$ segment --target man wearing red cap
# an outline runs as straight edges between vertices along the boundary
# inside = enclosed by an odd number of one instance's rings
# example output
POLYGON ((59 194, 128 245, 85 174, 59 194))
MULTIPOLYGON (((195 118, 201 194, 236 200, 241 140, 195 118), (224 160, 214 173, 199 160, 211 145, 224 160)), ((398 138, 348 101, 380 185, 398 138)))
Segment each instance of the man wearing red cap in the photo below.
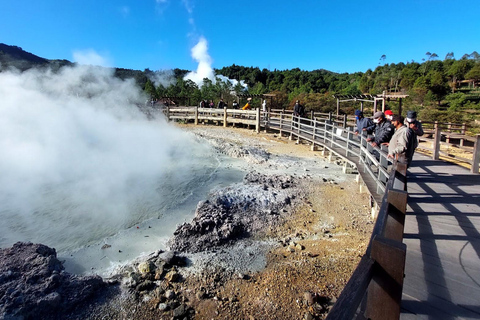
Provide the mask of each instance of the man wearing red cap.
POLYGON ((394 114, 393 114, 392 110, 386 110, 384 113, 387 120, 391 122, 394 114))

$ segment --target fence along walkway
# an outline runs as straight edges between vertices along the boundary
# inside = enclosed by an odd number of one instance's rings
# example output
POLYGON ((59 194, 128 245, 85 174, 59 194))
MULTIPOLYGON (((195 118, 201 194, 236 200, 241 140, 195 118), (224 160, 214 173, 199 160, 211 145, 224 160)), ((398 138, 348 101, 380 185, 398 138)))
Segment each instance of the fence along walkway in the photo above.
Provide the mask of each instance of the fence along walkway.
MULTIPOLYGON (((363 319, 365 314, 372 319, 432 319, 480 319, 480 228, 480 175, 470 174, 467 170, 452 164, 416 155, 408 177, 408 209, 404 208, 407 194, 402 192, 406 179, 396 170, 390 171, 384 157, 384 152, 377 149, 379 160, 373 155, 372 150, 364 140, 352 135, 350 130, 322 121, 303 119, 300 123, 289 115, 268 113, 260 116, 259 110, 244 113, 248 124, 255 124, 258 131, 261 125, 310 141, 314 149, 316 144, 331 154, 349 158, 345 165, 356 165, 364 180, 371 180, 369 187, 371 193, 381 198, 381 206, 369 247, 327 319, 343 319, 358 318, 363 319), (405 219, 405 237, 402 245, 403 225, 405 219), (402 278, 404 264, 406 276, 402 278), (405 257, 405 243, 407 248, 405 257)), ((225 127, 230 117, 236 118, 236 123, 243 123, 234 113, 230 116, 225 110, 223 121, 225 127)), ((203 115, 210 120, 222 121, 222 119, 203 115)), ((191 117, 185 114, 176 119, 191 117)), ((196 115, 198 124, 198 110, 196 115)))
POLYGON ((432 160, 424 156, 416 155, 408 176, 408 189, 409 195, 404 235, 404 242, 407 246, 407 251, 403 292, 401 319, 480 319, 480 176, 469 173, 467 169, 446 162, 432 160))

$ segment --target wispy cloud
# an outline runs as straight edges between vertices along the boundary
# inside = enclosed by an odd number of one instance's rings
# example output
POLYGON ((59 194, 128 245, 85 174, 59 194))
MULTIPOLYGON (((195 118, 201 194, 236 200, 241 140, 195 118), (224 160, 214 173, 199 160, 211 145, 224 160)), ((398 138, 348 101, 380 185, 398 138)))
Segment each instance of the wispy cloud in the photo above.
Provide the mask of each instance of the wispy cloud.
POLYGON ((191 15, 193 12, 194 5, 192 1, 190 0, 182 0, 182 2, 184 5, 188 13, 191 15))
POLYGON ((125 17, 129 16, 130 12, 130 8, 127 6, 121 6, 119 9, 120 14, 125 18, 125 17))
POLYGON ((156 4, 156 9, 159 14, 163 14, 163 13, 168 5, 169 5, 170 0, 155 0, 156 4))

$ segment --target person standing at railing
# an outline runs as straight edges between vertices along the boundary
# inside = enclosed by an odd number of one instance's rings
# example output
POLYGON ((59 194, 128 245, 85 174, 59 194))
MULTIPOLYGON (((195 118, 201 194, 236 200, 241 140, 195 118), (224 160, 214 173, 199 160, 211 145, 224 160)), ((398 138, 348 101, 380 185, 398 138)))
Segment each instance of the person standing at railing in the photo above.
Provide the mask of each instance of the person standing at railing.
POLYGON ((408 111, 407 114, 407 116, 405 120, 405 125, 406 125, 411 129, 412 129, 416 136, 423 136, 424 133, 422 125, 416 118, 417 118, 417 113, 414 111, 408 111))
POLYGON ((244 106, 243 108, 242 106, 242 110, 250 110, 251 108, 251 106, 249 102, 247 102, 244 106))
POLYGON ((374 118, 373 122, 375 123, 374 137, 367 138, 367 141, 370 142, 373 147, 379 147, 383 143, 389 142, 392 137, 394 133, 394 126, 390 122, 386 120, 384 113, 379 111, 374 114, 374 118))
POLYGON ((390 110, 386 110, 384 113, 387 120, 391 122, 393 118, 393 114, 394 115, 392 111, 390 110))
POLYGON ((407 168, 410 166, 417 143, 415 134, 412 129, 405 126, 404 123, 404 118, 400 115, 393 115, 391 123, 395 128, 395 132, 392 137, 389 143, 383 143, 388 145, 388 158, 395 159, 403 163, 407 163, 407 168))
POLYGON ((372 132, 375 125, 373 121, 369 118, 365 118, 363 112, 360 110, 356 110, 355 113, 356 123, 356 127, 355 131, 354 131, 356 135, 366 133, 368 134, 372 132), (369 133, 369 128, 371 128, 369 133))
POLYGON ((217 108, 222 109, 224 108, 225 104, 223 100, 224 99, 220 99, 220 102, 219 100, 217 108))
POLYGON ((303 105, 300 104, 299 100, 296 100, 295 106, 294 107, 294 111, 293 115, 297 117, 304 117, 305 110, 303 105))

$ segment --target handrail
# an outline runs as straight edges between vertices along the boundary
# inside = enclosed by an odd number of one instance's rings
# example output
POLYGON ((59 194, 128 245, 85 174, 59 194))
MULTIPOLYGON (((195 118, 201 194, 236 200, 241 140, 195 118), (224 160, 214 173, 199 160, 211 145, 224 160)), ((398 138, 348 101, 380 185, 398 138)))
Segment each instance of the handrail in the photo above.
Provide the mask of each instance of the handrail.
MULTIPOLYGON (((365 254, 326 319, 351 319, 360 313, 372 319, 399 319, 406 248, 402 241, 407 200, 406 183, 406 165, 395 161, 390 169, 386 152, 381 149, 372 147, 366 140, 365 136, 356 136, 350 128, 338 125, 329 119, 311 119, 296 117, 291 114, 254 111, 244 111, 228 109, 224 109, 222 117, 211 115, 221 113, 221 109, 209 111, 196 109, 189 112, 198 115, 200 111, 208 114, 205 119, 224 122, 225 127, 229 121, 237 120, 241 123, 251 124, 250 117, 256 116, 257 130, 261 127, 291 134, 290 138, 296 137, 310 142, 313 148, 320 146, 330 153, 345 159, 345 166, 356 166, 360 174, 370 176, 375 182, 376 188, 370 190, 371 194, 383 195, 380 202, 381 204, 371 238, 365 254), (363 173, 359 170, 363 166, 363 173)), ((165 112, 170 119, 175 119, 181 111, 185 117, 185 112, 182 108, 177 110, 170 109, 165 112)))

